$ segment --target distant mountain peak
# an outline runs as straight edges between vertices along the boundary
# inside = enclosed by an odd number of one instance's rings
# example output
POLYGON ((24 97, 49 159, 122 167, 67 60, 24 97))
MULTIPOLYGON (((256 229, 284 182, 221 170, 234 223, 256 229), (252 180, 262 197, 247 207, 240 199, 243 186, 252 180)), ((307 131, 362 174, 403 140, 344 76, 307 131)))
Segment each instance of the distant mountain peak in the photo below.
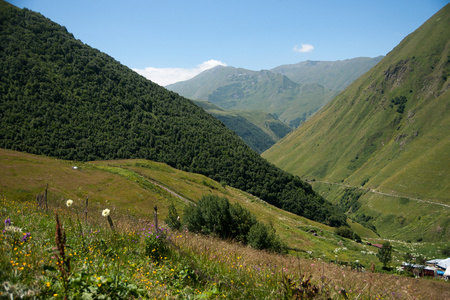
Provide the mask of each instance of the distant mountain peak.
POLYGON ((374 58, 360 57, 350 59, 334 61, 316 61, 308 60, 293 64, 284 65, 271 69, 271 71, 285 75, 295 82, 303 84, 310 83, 317 83, 335 91, 341 91, 352 82, 376 65, 384 56, 379 56, 374 58))

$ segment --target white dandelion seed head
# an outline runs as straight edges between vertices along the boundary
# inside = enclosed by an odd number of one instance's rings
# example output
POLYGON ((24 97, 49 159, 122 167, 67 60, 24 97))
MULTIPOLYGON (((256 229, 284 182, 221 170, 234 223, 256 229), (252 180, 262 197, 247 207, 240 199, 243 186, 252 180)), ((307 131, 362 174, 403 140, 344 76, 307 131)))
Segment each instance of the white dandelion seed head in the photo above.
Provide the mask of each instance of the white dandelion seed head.
POLYGON ((104 209, 102 212, 102 216, 106 217, 109 216, 110 212, 110 210, 108 209, 104 209))
POLYGON ((14 232, 22 232, 22 229, 18 227, 14 226, 5 226, 5 231, 14 232))

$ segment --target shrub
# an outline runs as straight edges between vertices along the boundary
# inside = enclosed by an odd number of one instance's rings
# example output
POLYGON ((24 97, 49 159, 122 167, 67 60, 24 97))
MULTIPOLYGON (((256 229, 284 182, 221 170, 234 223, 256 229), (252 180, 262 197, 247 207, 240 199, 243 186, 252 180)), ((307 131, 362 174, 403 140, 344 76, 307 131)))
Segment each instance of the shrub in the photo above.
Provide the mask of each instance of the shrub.
POLYGON ((191 205, 186 208, 183 219, 184 219, 189 230, 195 232, 200 232, 206 234, 214 234, 222 238, 227 238, 231 237, 231 229, 232 221, 230 211, 230 203, 226 197, 220 197, 212 195, 206 195, 199 200, 196 206, 191 205))
POLYGON ((203 218, 201 210, 196 206, 192 204, 190 204, 185 208, 183 216, 183 222, 189 231, 196 232, 201 232, 202 230, 202 224, 205 222, 203 218))
POLYGON ((252 247, 258 249, 266 249, 273 252, 283 253, 286 252, 286 246, 281 240, 276 233, 272 226, 268 226, 263 223, 259 222, 250 228, 248 235, 248 244, 252 247))
POLYGON ((73 299, 125 299, 140 298, 145 291, 134 284, 130 284, 119 275, 115 274, 107 275, 99 277, 82 272, 73 274, 69 281, 69 285, 73 294, 73 299))
POLYGON ((387 241, 383 243, 383 247, 380 249, 379 250, 377 256, 380 262, 383 263, 383 268, 386 269, 387 269, 388 264, 391 262, 392 258, 392 247, 388 241, 387 241))
POLYGON ((147 236, 145 240, 145 255, 151 257, 153 260, 158 261, 162 260, 170 254, 170 248, 166 239, 166 234, 161 230, 157 230, 157 231, 147 236))
POLYGON ((358 234, 354 232, 353 235, 353 240, 359 243, 363 242, 362 241, 361 238, 358 234))
POLYGON ((181 227, 181 220, 180 222, 179 216, 174 204, 173 203, 169 206, 168 217, 169 218, 165 219, 165 223, 172 229, 179 230, 181 227))
POLYGON ((281 280, 283 295, 284 293, 284 299, 315 299, 319 297, 320 291, 319 286, 311 283, 311 276, 302 275, 304 276, 300 276, 298 283, 292 279, 287 276, 284 276, 282 282, 281 280))
POLYGON ((255 215, 248 210, 242 207, 240 204, 237 203, 230 206, 230 213, 232 220, 231 232, 233 237, 238 241, 247 244, 248 242, 248 234, 252 226, 256 224, 257 222, 255 215))
POLYGON ((336 234, 342 237, 350 239, 353 239, 354 235, 354 233, 352 229, 348 227, 342 226, 337 228, 336 227, 335 232, 336 234))
POLYGON ((448 257, 450 257, 450 246, 448 246, 444 247, 441 251, 442 255, 448 257))
POLYGON ((369 178, 365 178, 361 183, 361 186, 364 186, 369 180, 369 178))
POLYGON ((266 249, 277 252, 283 252, 286 247, 277 236, 274 229, 258 222, 254 214, 249 211, 238 204, 230 204, 226 197, 220 197, 212 195, 208 195, 201 198, 196 206, 192 205, 186 207, 183 217, 183 219, 189 231, 207 234, 213 234, 225 239, 230 238, 243 243, 248 244, 257 249, 266 249))

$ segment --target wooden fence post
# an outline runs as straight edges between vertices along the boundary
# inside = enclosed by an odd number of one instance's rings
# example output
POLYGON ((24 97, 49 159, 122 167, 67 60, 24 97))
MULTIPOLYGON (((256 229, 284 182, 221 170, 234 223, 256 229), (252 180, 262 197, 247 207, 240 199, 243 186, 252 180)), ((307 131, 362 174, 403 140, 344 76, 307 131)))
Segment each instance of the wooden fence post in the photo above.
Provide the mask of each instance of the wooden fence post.
POLYGON ((36 204, 38 209, 40 209, 42 204, 41 195, 40 193, 38 196, 37 194, 36 200, 36 204))
POLYGON ((158 222, 157 211, 157 207, 155 204, 154 209, 154 215, 155 229, 156 233, 158 230, 158 222))
POLYGON ((87 223, 88 208, 88 202, 89 196, 86 197, 86 201, 85 212, 84 210, 85 214, 85 223, 87 223))
POLYGON ((46 209, 48 212, 48 203, 47 199, 48 189, 48 183, 47 183, 45 191, 45 201, 46 209))
POLYGON ((110 215, 109 216, 108 214, 107 219, 112 230, 112 231, 116 231, 115 230, 112 219, 110 215))

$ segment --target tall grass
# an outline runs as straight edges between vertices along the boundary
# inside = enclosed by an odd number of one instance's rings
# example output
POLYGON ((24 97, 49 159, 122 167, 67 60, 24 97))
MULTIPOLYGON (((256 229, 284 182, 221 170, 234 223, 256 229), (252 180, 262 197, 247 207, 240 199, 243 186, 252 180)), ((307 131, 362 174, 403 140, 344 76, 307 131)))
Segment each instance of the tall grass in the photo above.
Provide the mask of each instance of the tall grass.
POLYGON ((91 208, 86 223, 83 215, 84 203, 75 202, 68 208, 63 200, 59 204, 51 203, 49 211, 38 209, 33 203, 0 199, 0 216, 2 220, 11 220, 12 224, 1 231, 0 262, 0 298, 73 299, 155 299, 214 299, 218 298, 241 299, 296 299, 295 297, 333 299, 415 299, 424 298, 445 299, 450 297, 450 284, 443 282, 410 278, 393 275, 373 273, 368 270, 358 272, 347 267, 326 263, 322 260, 300 258, 294 255, 279 255, 257 250, 232 242, 183 231, 157 230, 148 222, 141 221, 138 217, 112 210, 110 216, 114 221, 114 231, 110 228, 107 218, 102 216, 102 207, 91 208), (54 211, 58 213, 60 237, 54 237, 57 229, 54 211), (68 261, 71 268, 62 268, 61 260, 66 267, 68 261), (64 231, 66 237, 65 242, 61 235, 64 231), (64 259, 60 252, 64 249, 64 259))

